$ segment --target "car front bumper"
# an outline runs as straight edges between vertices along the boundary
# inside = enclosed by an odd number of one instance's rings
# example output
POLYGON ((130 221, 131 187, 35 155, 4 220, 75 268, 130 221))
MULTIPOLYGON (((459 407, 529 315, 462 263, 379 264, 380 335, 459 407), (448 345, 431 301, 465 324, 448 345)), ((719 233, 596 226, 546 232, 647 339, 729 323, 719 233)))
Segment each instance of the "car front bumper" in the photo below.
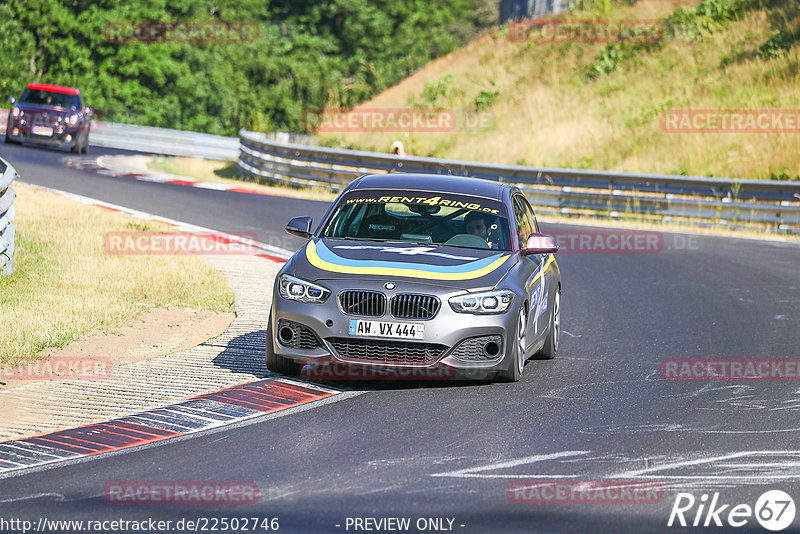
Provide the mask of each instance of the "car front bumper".
POLYGON ((303 374, 311 378, 318 374, 319 378, 366 379, 487 379, 507 369, 516 356, 515 346, 519 298, 504 313, 477 315, 455 312, 447 302, 450 297, 467 293, 462 290, 420 283, 402 282, 393 290, 385 290, 383 281, 355 280, 324 280, 318 282, 333 292, 324 303, 303 303, 281 298, 276 282, 271 318, 272 343, 276 354, 304 365, 303 374), (387 298, 386 313, 378 318, 344 314, 338 302, 339 291, 355 289, 382 292, 387 298), (398 318, 391 315, 388 302, 391 297, 403 293, 434 295, 441 301, 437 314, 429 320, 398 318), (405 339, 351 334, 350 327, 352 319, 425 325, 422 339, 405 339), (344 366, 357 369, 344 371, 344 366))
POLYGON ((6 128, 7 136, 13 141, 51 146, 63 148, 73 148, 84 135, 83 131, 79 130, 67 130, 61 131, 55 130, 52 136, 38 135, 32 134, 30 130, 26 130, 12 125, 6 128))

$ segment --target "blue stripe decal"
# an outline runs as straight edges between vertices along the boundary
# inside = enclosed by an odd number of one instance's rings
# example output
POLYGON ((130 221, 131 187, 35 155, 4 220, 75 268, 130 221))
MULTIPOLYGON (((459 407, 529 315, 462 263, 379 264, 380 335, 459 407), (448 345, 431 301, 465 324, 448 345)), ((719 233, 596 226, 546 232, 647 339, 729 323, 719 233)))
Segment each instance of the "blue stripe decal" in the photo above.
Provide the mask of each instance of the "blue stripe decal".
POLYGON ((541 270, 543 265, 545 264, 545 261, 542 261, 531 274, 526 282, 525 287, 527 288, 533 281, 533 280, 541 270))

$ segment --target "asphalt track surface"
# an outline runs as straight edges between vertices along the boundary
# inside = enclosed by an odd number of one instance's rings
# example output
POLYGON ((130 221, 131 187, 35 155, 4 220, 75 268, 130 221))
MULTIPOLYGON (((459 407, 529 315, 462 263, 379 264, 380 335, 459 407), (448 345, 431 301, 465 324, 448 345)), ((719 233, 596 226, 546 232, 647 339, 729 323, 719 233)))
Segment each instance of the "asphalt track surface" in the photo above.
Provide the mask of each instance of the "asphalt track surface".
MULTIPOLYGON (((520 383, 353 383, 331 400, 182 439, 0 479, 0 519, 126 520, 239 517, 278 518, 282 532, 365 532, 348 525, 348 518, 410 517, 412 529, 419 518, 451 518, 454 532, 668 532, 672 531, 767 532, 752 516, 743 527, 731 528, 726 519, 733 504, 754 504, 764 491, 778 489, 791 495, 800 508, 800 386, 799 381, 675 381, 662 379, 658 367, 665 358, 800 358, 800 247, 794 244, 726 238, 664 234, 662 252, 650 254, 563 254, 558 257, 563 279, 562 319, 565 330, 557 359, 529 362, 520 383), (244 481, 258 484, 262 496, 259 504, 239 506, 111 506, 102 498, 105 484, 116 481, 244 481), (509 485, 517 480, 652 480, 664 488, 661 502, 648 504, 518 503, 509 499, 509 485), (679 492, 701 495, 719 493, 718 503, 731 505, 719 516, 726 526, 697 529, 666 525, 679 492)), ((289 217, 306 213, 318 220, 326 207, 324 203, 142 182, 81 172, 64 166, 65 152, 4 145, 0 154, 14 165, 25 182, 51 187, 227 232, 257 232, 263 242, 294 249, 302 243, 281 233, 289 217)), ((545 233, 586 231, 576 226, 544 225, 545 233)), ((800 532, 799 514, 784 532, 800 532)), ((684 515, 690 525, 698 509, 697 504, 684 515)), ((122 152, 93 150, 93 154, 122 152)))

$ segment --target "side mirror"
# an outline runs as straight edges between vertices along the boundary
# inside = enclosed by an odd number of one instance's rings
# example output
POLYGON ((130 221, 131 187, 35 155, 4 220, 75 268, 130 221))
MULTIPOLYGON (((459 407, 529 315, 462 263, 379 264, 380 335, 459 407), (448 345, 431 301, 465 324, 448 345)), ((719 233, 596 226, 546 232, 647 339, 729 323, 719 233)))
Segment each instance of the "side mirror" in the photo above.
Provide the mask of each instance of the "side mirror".
POLYGON ((291 219, 285 228, 285 231, 290 234, 295 236, 307 239, 311 236, 311 227, 313 219, 309 216, 299 216, 291 219))
POLYGON ((8 102, 12 105, 14 105, 16 102, 16 98, 12 96, 8 97, 8 102))
POLYGON ((533 233, 529 235, 526 243, 526 247, 520 252, 524 255, 535 254, 545 254, 556 253, 559 248, 552 236, 537 233, 533 233))

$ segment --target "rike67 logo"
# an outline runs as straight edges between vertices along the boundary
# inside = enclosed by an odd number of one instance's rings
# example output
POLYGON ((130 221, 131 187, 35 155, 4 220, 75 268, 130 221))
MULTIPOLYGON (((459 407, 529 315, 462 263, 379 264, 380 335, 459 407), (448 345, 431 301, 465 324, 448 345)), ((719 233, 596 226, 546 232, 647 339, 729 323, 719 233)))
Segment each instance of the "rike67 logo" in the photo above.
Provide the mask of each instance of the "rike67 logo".
POLYGON ((770 531, 782 531, 791 525, 795 518, 796 508, 792 497, 780 490, 770 490, 762 494, 756 501, 754 507, 744 503, 734 505, 721 502, 719 493, 715 492, 710 499, 708 494, 701 495, 699 499, 689 493, 678 493, 671 511, 667 526, 696 527, 707 527, 711 526, 724 527, 743 527, 754 519, 764 528, 770 531))

